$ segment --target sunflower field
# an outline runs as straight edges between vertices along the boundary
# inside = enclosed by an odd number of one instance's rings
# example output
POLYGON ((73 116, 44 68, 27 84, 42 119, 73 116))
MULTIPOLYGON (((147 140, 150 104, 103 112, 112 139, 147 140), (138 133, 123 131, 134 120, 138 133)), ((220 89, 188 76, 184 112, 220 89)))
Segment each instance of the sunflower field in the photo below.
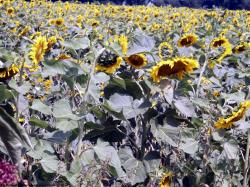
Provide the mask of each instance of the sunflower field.
POLYGON ((138 187, 247 187, 250 183, 249 159, 250 141, 250 10, 199 9, 147 6, 124 6, 66 2, 54 2, 43 0, 0 0, 0 186, 33 186, 138 187))

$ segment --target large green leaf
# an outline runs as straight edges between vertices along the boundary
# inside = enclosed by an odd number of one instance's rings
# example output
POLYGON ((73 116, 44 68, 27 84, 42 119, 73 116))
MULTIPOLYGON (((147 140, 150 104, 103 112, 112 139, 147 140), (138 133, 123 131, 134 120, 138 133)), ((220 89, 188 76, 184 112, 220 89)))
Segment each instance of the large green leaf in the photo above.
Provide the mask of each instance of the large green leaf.
POLYGON ((13 96, 10 90, 7 89, 5 85, 0 85, 0 103, 4 101, 5 99, 9 99, 13 98, 13 96))
POLYGON ((63 99, 62 99, 58 101, 54 104, 53 109, 53 114, 55 118, 62 118, 74 120, 78 120, 81 118, 74 114, 73 115, 69 102, 69 100, 63 99))
MULTIPOLYGON (((50 60, 52 61, 44 61, 43 64, 44 66, 43 71, 42 73, 44 77, 49 76, 54 76, 58 74, 66 75, 67 74, 71 71, 78 72, 78 74, 82 74, 84 73, 81 69, 80 65, 75 63, 70 60, 58 60, 60 61, 54 60, 50 60)), ((75 75, 77 75, 76 73, 75 75)))
POLYGON ((97 145, 93 148, 95 152, 99 159, 103 161, 108 162, 109 165, 114 167, 116 170, 116 172, 120 178, 124 177, 125 175, 125 174, 121 167, 121 162, 116 149, 108 144, 109 143, 103 142, 99 140, 97 143, 97 145))
POLYGON ((78 122, 73 120, 65 119, 57 119, 55 123, 55 127, 60 130, 62 130, 64 132, 70 131, 75 129, 78 128, 78 122))
POLYGON ((62 44, 64 47, 76 50, 81 49, 87 49, 85 48, 89 47, 90 43, 89 39, 86 37, 84 38, 76 38, 66 41, 62 42, 62 44))
POLYGON ((22 144, 24 144, 24 143, 29 146, 32 147, 30 140, 28 136, 23 127, 16 123, 14 119, 3 109, 0 106, 0 136, 9 154, 9 155, 14 163, 20 163, 21 153, 22 144))
POLYGON ((35 99, 32 104, 31 109, 35 110, 47 115, 52 115, 52 111, 50 106, 46 105, 39 100, 40 99, 35 99))

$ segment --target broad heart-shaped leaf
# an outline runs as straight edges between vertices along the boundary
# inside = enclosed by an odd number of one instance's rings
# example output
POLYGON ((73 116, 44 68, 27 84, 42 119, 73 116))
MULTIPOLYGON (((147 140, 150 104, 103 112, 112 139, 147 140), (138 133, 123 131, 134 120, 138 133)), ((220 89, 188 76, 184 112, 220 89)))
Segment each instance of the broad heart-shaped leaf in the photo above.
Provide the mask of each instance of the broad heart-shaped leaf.
POLYGON ((75 129, 78 128, 78 122, 74 120, 64 119, 57 119, 55 123, 56 128, 63 131, 64 132, 70 131, 75 129))
POLYGON ((68 100, 64 99, 62 99, 58 101, 54 104, 53 109, 53 114, 55 118, 61 118, 74 120, 78 120, 81 118, 72 113, 72 111, 68 100))
POLYGON ((31 83, 27 81, 28 82, 24 82, 21 86, 18 86, 16 81, 13 79, 11 79, 9 83, 8 84, 8 85, 19 93, 23 94, 24 95, 32 88, 31 83))
POLYGON ((151 123, 152 127, 152 131, 154 135, 154 136, 158 141, 163 142, 172 146, 177 147, 177 145, 179 137, 179 129, 177 127, 173 127, 168 125, 160 126, 161 125, 157 126, 155 124, 151 123))
POLYGON ((89 47, 90 46, 90 42, 88 38, 86 37, 84 38, 76 38, 66 41, 62 42, 62 44, 64 47, 76 50, 81 49, 85 49, 89 47))
POLYGON ((19 164, 21 157, 21 153, 22 143, 26 143, 28 146, 32 147, 31 143, 28 136, 23 128, 24 127, 19 126, 9 114, 4 110, 0 107, 0 137, 6 148, 10 157, 15 164, 19 164))
POLYGON ((237 143, 233 141, 228 141, 230 142, 225 142, 223 145, 224 151, 228 159, 236 159, 238 156, 239 152, 237 143))
POLYGON ((140 104, 141 103, 142 103, 142 99, 140 103, 140 101, 136 100, 134 101, 132 96, 127 95, 123 95, 116 93, 111 96, 110 97, 108 101, 107 101, 110 106, 116 111, 122 111, 124 116, 126 119, 130 119, 135 117, 146 112, 146 109, 144 108, 139 108, 140 104))
POLYGON ((20 143, 25 143, 29 146, 32 147, 30 140, 24 128, 18 124, 16 122, 5 110, 0 107, 0 127, 6 130, 7 131, 11 131, 15 137, 19 139, 22 142, 20 143))
POLYGON ((50 155, 46 157, 45 157, 41 160, 40 161, 42 168, 48 173, 56 173, 58 170, 59 162, 58 158, 54 155, 50 155))
POLYGON ((131 185, 135 185, 135 184, 144 182, 146 180, 147 176, 146 168, 144 166, 143 162, 134 158, 130 158, 124 162, 123 165, 124 168, 128 177, 131 182, 131 185))
POLYGON ((195 154, 198 149, 198 141, 193 140, 195 139, 190 138, 186 138, 185 140, 186 141, 181 143, 179 148, 181 149, 186 153, 191 154, 195 154))
POLYGON ((4 101, 6 98, 7 100, 13 98, 13 95, 12 95, 10 90, 7 89, 5 85, 0 85, 0 103, 4 101))
POLYGON ((192 103, 189 99, 184 97, 181 97, 177 99, 174 102, 175 107, 176 107, 180 113, 186 117, 196 117, 195 108, 192 103))
POLYGON ((52 111, 50 106, 43 104, 39 99, 35 99, 32 104, 31 109, 35 110, 47 115, 52 115, 52 111))
POLYGON ((135 31, 130 46, 131 46, 128 50, 128 55, 144 52, 149 52, 153 49, 155 45, 155 41, 153 37, 148 36, 143 32, 138 29, 138 30, 135 31))
POLYGON ((245 95, 247 95, 243 92, 239 92, 241 91, 233 93, 228 94, 224 93, 221 93, 221 95, 226 101, 226 103, 235 103, 233 102, 239 103, 245 100, 245 95))
POLYGON ((102 106, 102 107, 115 117, 122 120, 126 120, 126 118, 124 116, 122 111, 118 112, 114 109, 113 110, 112 105, 111 107, 107 101, 105 101, 103 105, 102 106))
POLYGON ((84 73, 81 69, 80 65, 73 62, 69 60, 52 60, 48 61, 44 61, 43 64, 44 65, 42 74, 46 77, 47 76, 54 76, 58 74, 65 75, 71 71, 78 71, 78 74, 76 74, 76 75, 84 73))
POLYGON ((103 161, 108 162, 109 165, 115 168, 116 172, 117 173, 119 178, 121 178, 125 177, 125 175, 124 171, 123 171, 121 166, 121 162, 116 149, 108 144, 107 142, 103 142, 99 140, 98 139, 97 145, 93 148, 95 152, 95 153, 99 159, 103 161))

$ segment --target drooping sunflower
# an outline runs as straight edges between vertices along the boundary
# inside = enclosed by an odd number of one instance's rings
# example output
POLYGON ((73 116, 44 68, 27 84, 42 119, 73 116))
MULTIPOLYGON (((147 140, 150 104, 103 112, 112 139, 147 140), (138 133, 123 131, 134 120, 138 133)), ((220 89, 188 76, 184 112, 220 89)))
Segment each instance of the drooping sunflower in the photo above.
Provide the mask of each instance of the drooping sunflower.
POLYGON ((249 49, 250 49, 250 43, 245 42, 243 43, 242 43, 236 46, 232 49, 232 52, 235 54, 239 54, 249 49))
POLYGON ((37 66, 41 60, 43 60, 46 50, 48 47, 48 43, 46 39, 46 37, 41 36, 37 38, 31 48, 31 50, 29 54, 34 64, 34 66, 37 66))
POLYGON ((131 55, 129 57, 125 57, 125 61, 133 67, 137 69, 141 68, 147 64, 147 59, 145 55, 143 54, 135 54, 131 55))
POLYGON ((158 51, 159 57, 162 59, 164 59, 169 56, 173 53, 173 50, 170 44, 166 42, 162 42, 159 46, 158 51))
POLYGON ((198 38, 197 35, 193 34, 185 34, 185 35, 181 37, 178 41, 177 45, 179 46, 177 47, 188 47, 193 45, 197 42, 198 38))
POLYGON ((174 176, 172 172, 166 172, 163 176, 159 184, 160 186, 161 187, 170 187, 171 185, 172 177, 174 176))
POLYGON ((122 57, 120 57, 117 55, 109 51, 105 50, 99 57, 97 61, 97 63, 95 69, 97 71, 102 71, 107 73, 110 74, 114 73, 120 66, 122 61, 122 57))
POLYGON ((231 117, 223 118, 219 118, 219 120, 215 123, 214 127, 218 129, 228 129, 232 127, 234 123, 235 122, 239 121, 244 116, 246 111, 250 108, 250 100, 246 100, 248 101, 245 101, 240 104, 240 109, 239 107, 238 111, 234 112, 233 111, 231 115, 229 116, 231 117))
POLYGON ((15 65, 10 66, 12 67, 6 68, 0 68, 0 82, 4 81, 11 78, 12 77, 18 73, 19 71, 18 67, 15 65))
POLYGON ((171 60, 161 61, 153 67, 152 66, 151 72, 151 76, 154 82, 160 82, 161 78, 176 76, 180 79, 182 79, 183 75, 186 73, 190 73, 192 72, 194 68, 198 68, 199 67, 199 63, 196 60, 183 57, 185 58, 175 58, 171 60))

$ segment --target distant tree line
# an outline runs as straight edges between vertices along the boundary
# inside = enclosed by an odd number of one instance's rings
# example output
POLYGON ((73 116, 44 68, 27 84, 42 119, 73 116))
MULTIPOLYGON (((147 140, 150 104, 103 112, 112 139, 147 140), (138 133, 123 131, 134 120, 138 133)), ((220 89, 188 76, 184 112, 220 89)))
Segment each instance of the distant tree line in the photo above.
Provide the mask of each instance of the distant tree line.
MULTIPOLYGON (((106 3, 111 2, 115 4, 135 5, 144 5, 153 4, 157 6, 161 6, 170 5, 177 7, 183 6, 197 8, 208 8, 219 7, 229 9, 243 9, 250 10, 250 0, 77 0, 80 2, 102 3, 106 3)), ((73 1, 75 0, 70 0, 73 1)))

